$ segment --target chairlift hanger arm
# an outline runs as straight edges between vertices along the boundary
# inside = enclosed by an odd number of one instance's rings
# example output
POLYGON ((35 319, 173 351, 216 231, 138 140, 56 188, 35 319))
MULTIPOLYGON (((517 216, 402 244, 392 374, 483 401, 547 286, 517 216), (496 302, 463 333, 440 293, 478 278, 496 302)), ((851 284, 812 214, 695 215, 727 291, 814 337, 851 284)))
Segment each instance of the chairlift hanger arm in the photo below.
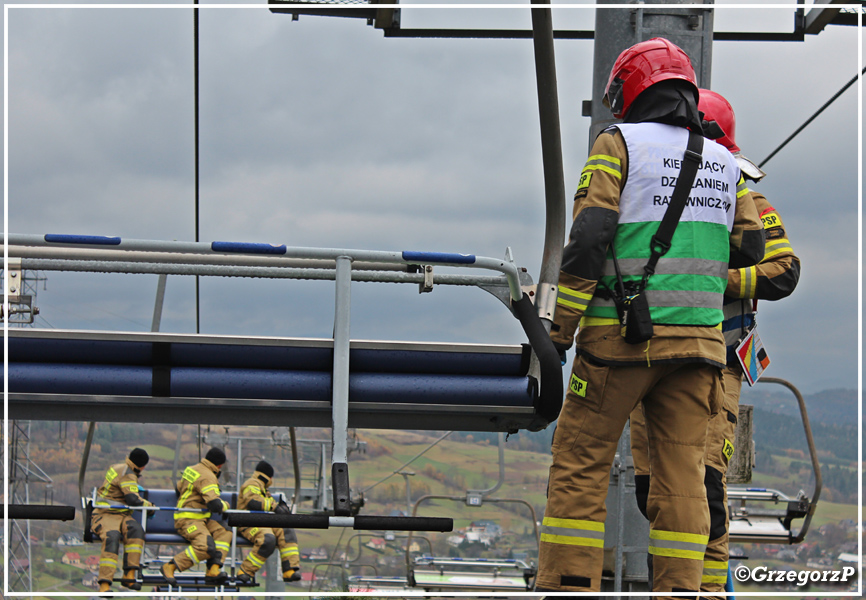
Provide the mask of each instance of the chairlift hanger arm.
POLYGON ((814 489, 806 516, 799 532, 792 539, 791 543, 799 543, 804 539, 812 519, 823 485, 819 459, 815 445, 807 412, 805 401, 797 388, 786 380, 778 378, 762 377, 758 382, 778 384, 788 388, 796 397, 800 411, 809 452, 815 481, 814 489))
MULTIPOLYGON (((533 525, 534 537, 536 541, 536 548, 540 548, 540 537, 538 529, 538 522, 534 508, 529 502, 521 499, 504 498, 500 499, 492 498, 485 498, 486 502, 520 503, 528 507, 533 525)), ((419 506, 426 501, 438 499, 455 501, 460 502, 465 502, 466 496, 430 495, 423 495, 414 503, 412 514, 413 518, 416 517, 419 506)), ((409 548, 412 538, 411 532, 407 540, 405 556, 405 564, 408 572, 410 572, 412 567, 409 548)))

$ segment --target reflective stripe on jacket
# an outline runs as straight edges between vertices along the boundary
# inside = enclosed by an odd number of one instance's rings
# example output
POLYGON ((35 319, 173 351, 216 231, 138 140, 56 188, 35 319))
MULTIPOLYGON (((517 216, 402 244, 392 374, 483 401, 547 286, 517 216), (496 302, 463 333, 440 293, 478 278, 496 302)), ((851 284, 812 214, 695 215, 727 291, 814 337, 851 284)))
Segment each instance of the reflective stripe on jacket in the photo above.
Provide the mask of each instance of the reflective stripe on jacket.
POLYGON ((727 287, 724 302, 724 320, 722 326, 727 348, 727 360, 730 365, 738 364, 735 352, 736 347, 755 322, 754 307, 756 299, 776 300, 786 297, 792 293, 799 281, 800 269, 800 261, 789 242, 786 229, 779 213, 762 194, 753 191, 752 196, 761 218, 767 240, 764 259, 757 265, 749 267, 729 270, 727 287))
MULTIPOLYGON (((178 486, 179 498, 177 504, 178 509, 187 508, 206 509, 208 501, 220 497, 220 491, 216 474, 218 468, 205 458, 200 463, 185 468, 178 486)), ((205 520, 211 517, 211 513, 207 511, 203 512, 195 512, 177 511, 174 516, 174 520, 187 519, 205 520)))

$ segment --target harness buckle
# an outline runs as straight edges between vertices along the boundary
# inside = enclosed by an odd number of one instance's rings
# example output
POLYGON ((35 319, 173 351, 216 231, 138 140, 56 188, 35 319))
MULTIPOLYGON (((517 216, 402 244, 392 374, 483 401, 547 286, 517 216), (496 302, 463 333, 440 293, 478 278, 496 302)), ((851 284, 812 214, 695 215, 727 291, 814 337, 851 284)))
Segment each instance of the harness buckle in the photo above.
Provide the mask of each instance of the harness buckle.
POLYGON ((684 160, 688 160, 688 161, 700 164, 702 157, 701 153, 694 152, 686 148, 684 155, 684 160))

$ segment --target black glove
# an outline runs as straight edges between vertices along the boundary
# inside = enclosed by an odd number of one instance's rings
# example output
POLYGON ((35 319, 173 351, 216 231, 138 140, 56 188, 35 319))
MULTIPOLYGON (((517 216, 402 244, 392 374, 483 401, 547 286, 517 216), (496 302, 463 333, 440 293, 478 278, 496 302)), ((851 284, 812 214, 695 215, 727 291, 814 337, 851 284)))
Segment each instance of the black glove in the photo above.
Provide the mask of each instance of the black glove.
POLYGON ((571 344, 565 344, 553 341, 553 344, 559 354, 560 359, 563 366, 567 364, 566 352, 571 346, 571 344))
POLYGON ((291 510, 287 503, 281 500, 274 509, 274 514, 291 514, 291 510))
POLYGON ((219 514, 223 513, 226 507, 225 503, 220 498, 215 498, 207 503, 207 508, 210 512, 214 513, 219 514))

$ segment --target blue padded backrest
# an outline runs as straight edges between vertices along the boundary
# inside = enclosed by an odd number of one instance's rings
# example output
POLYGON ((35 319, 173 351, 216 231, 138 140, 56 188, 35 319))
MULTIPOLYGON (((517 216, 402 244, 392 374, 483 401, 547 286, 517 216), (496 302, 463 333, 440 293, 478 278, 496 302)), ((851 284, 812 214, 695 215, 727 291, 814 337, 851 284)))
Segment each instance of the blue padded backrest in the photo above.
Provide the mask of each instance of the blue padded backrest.
MULTIPOLYGON (((306 372, 330 372, 333 367, 333 354, 331 348, 300 346, 292 346, 289 339, 282 345, 207 344, 188 342, 154 342, 123 340, 25 338, 9 337, 9 362, 109 365, 123 365, 129 367, 151 367, 158 355, 158 362, 175 367, 192 367, 288 370, 306 372)), ((503 353, 473 350, 471 346, 460 352, 415 349, 408 347, 403 349, 352 348, 350 366, 353 372, 398 373, 427 373, 471 375, 525 376, 528 365, 528 347, 503 353)))
MULTIPOLYGON (((156 515, 146 522, 146 533, 176 534, 174 524, 174 511, 157 511, 156 515)), ((157 506, 164 507, 175 507, 177 503, 177 493, 173 490, 166 490, 152 489, 143 491, 142 496, 157 506)), ((221 492, 221 498, 229 503, 230 508, 236 508, 237 498, 237 493, 233 492, 221 492)), ((230 529, 218 514, 215 518, 223 521, 223 525, 230 529)))

